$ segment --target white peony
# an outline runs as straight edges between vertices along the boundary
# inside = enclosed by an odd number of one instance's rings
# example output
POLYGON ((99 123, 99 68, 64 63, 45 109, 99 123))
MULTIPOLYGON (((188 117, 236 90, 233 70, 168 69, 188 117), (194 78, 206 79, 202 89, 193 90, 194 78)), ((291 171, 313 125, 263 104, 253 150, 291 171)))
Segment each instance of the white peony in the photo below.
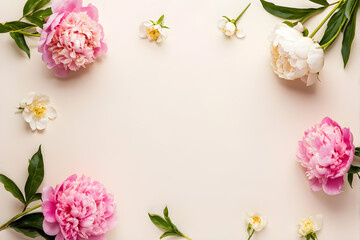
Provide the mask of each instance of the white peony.
POLYGON ((317 79, 317 74, 322 70, 324 63, 324 52, 320 45, 308 37, 304 37, 301 31, 303 27, 298 25, 292 28, 282 22, 275 29, 272 36, 271 52, 272 56, 272 66, 276 74, 283 79, 290 80, 300 79, 309 86, 315 83, 317 79))
POLYGON ((48 96, 38 93, 32 92, 28 94, 28 97, 21 101, 18 109, 22 111, 22 114, 25 121, 28 122, 32 130, 37 130, 35 129, 41 130, 45 129, 50 118, 51 119, 55 119, 57 115, 56 111, 53 107, 49 106, 50 100, 48 96))
POLYGON ((267 222, 266 218, 257 213, 247 213, 247 217, 246 222, 251 229, 255 231, 260 231, 266 226, 267 222))
POLYGON ((323 216, 318 214, 314 217, 311 216, 311 217, 303 219, 300 223, 299 226, 299 233, 301 237, 305 237, 310 234, 314 233, 320 230, 322 225, 323 220, 323 216))
POLYGON ((221 19, 218 23, 218 27, 226 36, 230 37, 234 36, 234 35, 240 39, 244 37, 246 37, 245 36, 242 30, 237 28, 236 24, 232 23, 234 22, 229 21, 226 19, 221 19))
POLYGON ((167 31, 168 29, 159 24, 154 24, 154 23, 150 21, 146 21, 142 23, 141 24, 139 29, 140 33, 139 36, 142 38, 147 38, 150 40, 151 40, 155 41, 159 43, 166 39, 167 37, 167 31))

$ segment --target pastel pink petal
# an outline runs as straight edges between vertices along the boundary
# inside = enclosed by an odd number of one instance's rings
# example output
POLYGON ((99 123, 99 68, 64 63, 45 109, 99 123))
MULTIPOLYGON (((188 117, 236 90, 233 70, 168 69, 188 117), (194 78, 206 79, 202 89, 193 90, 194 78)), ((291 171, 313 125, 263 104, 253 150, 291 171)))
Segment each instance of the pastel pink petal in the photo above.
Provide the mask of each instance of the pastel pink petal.
POLYGON ((322 189, 322 185, 319 180, 315 178, 315 179, 310 180, 310 186, 313 191, 320 191, 322 189))
POLYGON ((55 240, 65 240, 65 239, 62 233, 60 231, 55 238, 55 240))
POLYGON ((57 66, 53 68, 54 73, 56 77, 61 78, 65 78, 70 74, 71 70, 68 70, 62 67, 58 66, 57 66))
POLYGON ((89 237, 88 240, 106 240, 107 239, 105 234, 100 234, 102 235, 94 235, 89 237))
POLYGON ((52 11, 54 12, 67 11, 72 12, 73 10, 81 8, 82 4, 82 0, 53 0, 52 3, 52 11))
POLYGON ((103 42, 102 41, 101 46, 102 47, 95 49, 94 54, 95 57, 101 56, 101 55, 106 53, 108 49, 107 46, 107 44, 103 42))
POLYGON ((321 124, 325 124, 326 123, 332 126, 335 126, 339 128, 340 129, 341 129, 340 125, 336 122, 330 118, 328 117, 326 117, 322 120, 321 124))
POLYGON ((107 230, 111 230, 112 229, 117 225, 118 221, 118 220, 117 216, 113 215, 109 218, 107 218, 107 230))
POLYGON ((59 224, 57 223, 51 223, 45 220, 44 222, 43 220, 43 229, 46 234, 49 235, 53 236, 58 234, 60 231, 59 224))
POLYGON ((48 187, 44 187, 42 193, 42 200, 43 202, 53 200, 53 196, 52 198, 51 195, 54 191, 54 189, 50 186, 46 186, 48 187))
POLYGON ((56 214, 55 216, 56 210, 56 203, 52 201, 44 201, 42 205, 42 211, 44 215, 45 220, 51 223, 55 223, 56 221, 56 214))
POLYGON ((333 179, 328 179, 327 183, 323 185, 323 189, 326 194, 331 195, 336 195, 341 193, 342 191, 340 190, 344 184, 344 179, 343 177, 344 176, 333 179))
POLYGON ((86 7, 81 8, 81 12, 86 11, 88 16, 93 20, 97 22, 98 22, 98 17, 99 17, 97 8, 91 4, 90 4, 86 7))

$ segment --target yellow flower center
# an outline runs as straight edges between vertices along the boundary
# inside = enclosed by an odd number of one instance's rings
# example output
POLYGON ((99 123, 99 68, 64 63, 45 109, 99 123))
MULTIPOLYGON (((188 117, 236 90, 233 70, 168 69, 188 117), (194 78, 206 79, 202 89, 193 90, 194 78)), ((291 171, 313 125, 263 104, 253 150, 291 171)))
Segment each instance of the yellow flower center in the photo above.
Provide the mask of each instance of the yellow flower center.
POLYGON ((314 222, 308 219, 306 219, 302 221, 302 223, 304 227, 308 232, 309 233, 313 231, 315 225, 314 222))
POLYGON ((261 224, 261 222, 262 222, 260 217, 258 216, 254 216, 252 217, 254 224, 261 224))
POLYGON ((46 113, 47 109, 44 105, 45 104, 39 103, 35 105, 32 108, 32 110, 36 117, 39 118, 43 117, 46 113))
POLYGON ((154 28, 155 27, 150 27, 152 28, 147 28, 146 30, 148 37, 149 35, 151 39, 156 41, 159 38, 160 34, 159 30, 154 28))

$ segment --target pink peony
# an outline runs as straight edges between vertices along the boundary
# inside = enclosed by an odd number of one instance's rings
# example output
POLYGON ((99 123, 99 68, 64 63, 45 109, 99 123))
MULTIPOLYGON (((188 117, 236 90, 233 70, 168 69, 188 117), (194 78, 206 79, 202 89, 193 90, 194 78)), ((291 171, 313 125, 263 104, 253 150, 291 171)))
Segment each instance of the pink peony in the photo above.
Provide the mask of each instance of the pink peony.
POLYGON ((334 121, 328 117, 327 117, 322 120, 321 124, 318 124, 306 131, 302 141, 299 141, 299 148, 297 154, 297 159, 306 170, 306 175, 310 182, 310 185, 313 191, 318 191, 322 189, 326 194, 333 195, 341 193, 341 189, 344 184, 344 176, 350 168, 353 159, 355 148, 353 144, 353 138, 352 134, 348 128, 342 128, 334 121))
POLYGON ((84 176, 80 177, 76 175, 72 175, 61 184, 57 186, 55 190, 51 187, 44 187, 42 197, 43 202, 42 207, 42 211, 44 215, 43 229, 45 233, 52 236, 56 235, 56 240, 106 240, 105 233, 116 225, 116 219, 114 216, 115 207, 112 195, 107 193, 103 185, 96 181, 91 182, 91 179, 84 176))
POLYGON ((107 51, 107 46, 103 41, 104 35, 102 26, 98 22, 98 12, 96 8, 90 4, 86 7, 82 7, 82 0, 53 0, 52 7, 53 14, 47 20, 42 29, 37 29, 41 34, 38 51, 43 54, 42 58, 49 69, 53 69, 56 76, 61 78, 65 77, 72 71, 78 71, 81 67, 85 68, 87 64, 94 62, 96 58, 107 51))

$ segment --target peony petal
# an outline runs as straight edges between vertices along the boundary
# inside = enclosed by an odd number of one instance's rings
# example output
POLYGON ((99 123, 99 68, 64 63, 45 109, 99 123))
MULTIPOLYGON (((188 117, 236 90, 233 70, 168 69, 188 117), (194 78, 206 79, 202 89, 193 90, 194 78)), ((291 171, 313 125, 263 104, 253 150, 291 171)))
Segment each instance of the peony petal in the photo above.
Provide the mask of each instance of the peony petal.
POLYGON ((100 234, 102 235, 94 235, 89 237, 88 240, 106 240, 107 239, 105 234, 100 234))
POLYGON ((82 6, 82 0, 53 0, 52 3, 52 7, 51 7, 53 12, 61 12, 65 11, 72 12, 77 9, 80 9, 82 6))
POLYGON ((245 37, 244 31, 241 29, 237 29, 236 32, 236 37, 240 39, 241 39, 245 37))
POLYGON ((49 235, 53 236, 58 234, 60 232, 60 228, 58 223, 57 222, 51 223, 45 220, 43 222, 43 229, 46 234, 49 235))
POLYGON ((322 185, 320 181, 317 179, 315 178, 309 181, 311 189, 314 191, 320 191, 322 189, 322 185))
POLYGON ((336 195, 341 193, 343 191, 339 190, 343 187, 344 183, 344 179, 343 177, 344 176, 333 179, 328 179, 327 183, 325 184, 323 184, 323 189, 326 194, 331 195, 336 195))
POLYGON ((47 113, 49 118, 51 119, 55 119, 57 116, 56 110, 52 107, 51 106, 47 106, 47 113))
POLYGON ((55 240, 65 240, 65 239, 62 233, 61 232, 61 231, 56 235, 55 240))
POLYGON ((306 85, 307 87, 313 85, 315 82, 316 84, 317 78, 318 80, 317 74, 318 73, 311 73, 307 76, 306 85))
MULTIPOLYGON (((56 203, 53 201, 44 201, 42 205, 42 211, 44 215, 45 220, 50 223, 55 223, 56 221, 56 213, 55 215, 56 209, 56 203)), ((55 235, 54 233, 53 235, 55 235)))
POLYGON ((45 118, 46 117, 42 118, 39 120, 35 121, 36 123, 36 128, 39 130, 44 130, 46 127, 48 122, 48 118, 47 117, 45 118))
POLYGON ((86 7, 82 7, 81 10, 81 12, 86 11, 88 16, 93 20, 97 22, 98 22, 98 17, 99 17, 97 8, 94 5, 90 4, 86 7))
POLYGON ((61 66, 57 65, 57 66, 53 68, 54 73, 56 77, 60 78, 64 78, 68 76, 71 71, 69 70, 67 70, 61 66))
POLYGON ((221 31, 223 29, 228 21, 225 19, 221 19, 218 23, 218 27, 221 31))
POLYGON ((42 193, 42 200, 43 202, 48 201, 52 201, 53 199, 52 194, 54 191, 53 187, 49 186, 45 187, 44 186, 42 193))
POLYGON ((142 38, 146 38, 147 36, 147 34, 146 30, 148 27, 146 25, 147 22, 142 22, 139 27, 139 37, 142 38))

